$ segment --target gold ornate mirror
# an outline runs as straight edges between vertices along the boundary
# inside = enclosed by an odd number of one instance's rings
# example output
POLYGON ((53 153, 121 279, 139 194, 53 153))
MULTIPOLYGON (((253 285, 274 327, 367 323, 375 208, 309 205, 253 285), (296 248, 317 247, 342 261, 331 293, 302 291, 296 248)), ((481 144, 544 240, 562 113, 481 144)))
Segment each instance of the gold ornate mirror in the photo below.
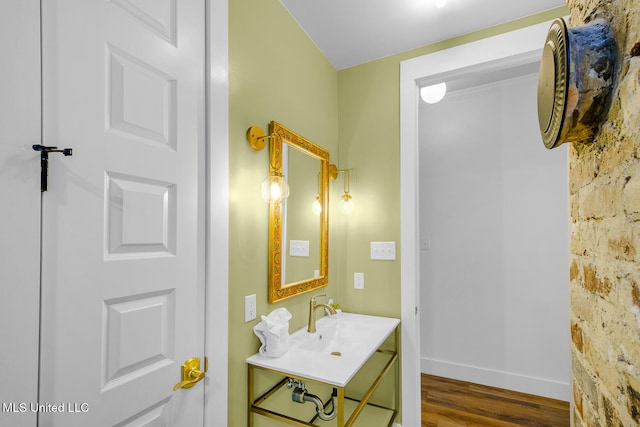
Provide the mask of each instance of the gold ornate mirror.
POLYGON ((328 282, 328 211, 329 189, 329 152, 273 120, 270 124, 270 174, 283 175, 290 186, 290 196, 282 203, 270 203, 269 219, 268 298, 269 304, 326 286, 328 282), (318 199, 320 212, 314 212, 311 205, 318 199))

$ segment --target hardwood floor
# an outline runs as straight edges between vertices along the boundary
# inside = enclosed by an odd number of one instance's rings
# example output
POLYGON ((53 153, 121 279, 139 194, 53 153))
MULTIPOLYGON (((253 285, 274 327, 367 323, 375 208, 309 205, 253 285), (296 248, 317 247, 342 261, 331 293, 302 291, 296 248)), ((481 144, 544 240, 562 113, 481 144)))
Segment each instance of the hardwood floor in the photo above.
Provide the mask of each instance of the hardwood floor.
POLYGON ((570 425, 570 414, 569 403, 561 401, 465 382, 422 374, 421 382, 422 388, 422 427, 477 427, 484 426, 507 427, 519 426, 536 427, 564 427, 570 425))

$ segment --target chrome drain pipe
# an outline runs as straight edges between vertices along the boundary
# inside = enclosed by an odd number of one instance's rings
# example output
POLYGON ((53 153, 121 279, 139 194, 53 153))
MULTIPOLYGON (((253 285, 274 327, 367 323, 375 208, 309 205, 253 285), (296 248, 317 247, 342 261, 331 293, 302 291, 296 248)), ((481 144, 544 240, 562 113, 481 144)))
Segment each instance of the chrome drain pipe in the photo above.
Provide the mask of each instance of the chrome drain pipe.
POLYGON ((318 417, 324 421, 329 421, 335 418, 337 414, 335 402, 335 397, 337 394, 335 387, 332 392, 331 401, 332 411, 326 414, 324 404, 318 396, 308 393, 302 381, 289 378, 288 388, 293 388, 292 399, 294 402, 301 403, 310 402, 315 404, 318 417))

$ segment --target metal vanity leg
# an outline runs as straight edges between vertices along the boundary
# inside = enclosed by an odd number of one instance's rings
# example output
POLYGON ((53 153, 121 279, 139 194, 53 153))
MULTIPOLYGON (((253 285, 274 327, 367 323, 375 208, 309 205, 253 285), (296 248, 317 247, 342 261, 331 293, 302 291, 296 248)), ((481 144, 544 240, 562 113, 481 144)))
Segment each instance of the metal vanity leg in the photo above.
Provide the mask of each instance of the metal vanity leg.
MULTIPOLYGON (((399 360, 396 360, 395 365, 395 408, 394 408, 396 416, 400 409, 400 389, 401 385, 400 374, 401 376, 400 368, 400 364, 399 360)), ((400 336, 401 338, 400 329, 400 325, 398 325, 395 330, 395 335, 394 340, 395 350, 396 354, 399 354, 400 342, 400 336)))
POLYGON ((337 427, 344 427, 344 403, 345 391, 344 387, 337 387, 337 402, 338 406, 337 411, 337 419, 336 423, 337 427))
POLYGON ((254 367, 249 364, 248 377, 248 427, 254 427, 254 415, 252 409, 253 402, 254 384, 254 367))

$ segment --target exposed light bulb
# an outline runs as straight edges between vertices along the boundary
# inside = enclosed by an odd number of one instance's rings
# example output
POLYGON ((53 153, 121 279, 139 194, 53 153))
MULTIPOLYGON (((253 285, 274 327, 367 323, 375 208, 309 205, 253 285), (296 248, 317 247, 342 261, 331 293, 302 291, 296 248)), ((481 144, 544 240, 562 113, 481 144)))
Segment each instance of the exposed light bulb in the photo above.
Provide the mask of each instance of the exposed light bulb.
POLYGON ((270 199, 273 200, 280 200, 282 196, 282 189, 278 182, 272 182, 270 185, 270 199))
POLYGON ((447 88, 446 83, 442 82, 437 84, 423 87, 420 90, 420 95, 424 102, 430 104, 434 104, 442 100, 446 94, 447 88))
POLYGON ((312 205, 312 211, 314 214, 319 216, 322 211, 322 206, 319 199, 319 196, 317 196, 314 201, 312 205))
POLYGON ((352 212, 354 208, 354 202, 352 199, 352 195, 351 197, 349 193, 345 193, 339 198, 341 199, 339 203, 340 210, 345 214, 348 214, 352 212))
POLYGON ((271 175, 264 180, 261 187, 261 195, 264 200, 268 202, 272 202, 277 203, 281 202, 286 199, 289 195, 289 187, 286 181, 282 176, 276 175, 271 175))

